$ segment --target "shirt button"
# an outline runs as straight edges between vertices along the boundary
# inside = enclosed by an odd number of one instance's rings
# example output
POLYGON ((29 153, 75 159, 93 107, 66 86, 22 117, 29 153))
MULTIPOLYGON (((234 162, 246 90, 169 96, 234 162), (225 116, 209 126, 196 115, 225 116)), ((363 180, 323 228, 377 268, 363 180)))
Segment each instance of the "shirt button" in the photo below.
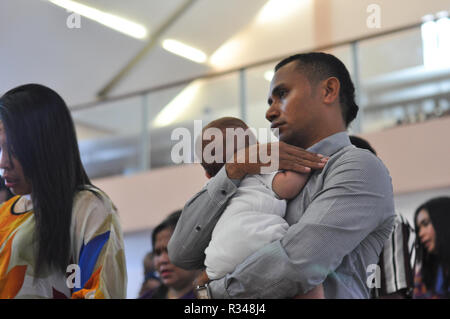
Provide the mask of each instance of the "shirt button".
POLYGON ((226 195, 227 194, 226 190, 223 190, 222 188, 221 193, 222 195, 226 195))

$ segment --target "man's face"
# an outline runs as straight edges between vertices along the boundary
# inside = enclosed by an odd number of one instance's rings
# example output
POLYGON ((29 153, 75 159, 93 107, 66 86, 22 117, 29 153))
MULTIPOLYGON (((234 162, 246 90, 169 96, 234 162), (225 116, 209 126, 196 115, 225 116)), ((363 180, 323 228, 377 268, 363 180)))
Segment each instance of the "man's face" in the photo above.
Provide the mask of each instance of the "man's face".
POLYGON ((320 94, 318 94, 318 86, 312 87, 309 80, 296 68, 297 62, 294 61, 283 66, 276 72, 271 82, 268 100, 269 108, 266 113, 266 119, 272 123, 271 128, 279 128, 279 140, 290 144, 304 148, 311 146, 317 137, 320 129, 320 125, 321 113, 323 109, 320 102, 320 94))

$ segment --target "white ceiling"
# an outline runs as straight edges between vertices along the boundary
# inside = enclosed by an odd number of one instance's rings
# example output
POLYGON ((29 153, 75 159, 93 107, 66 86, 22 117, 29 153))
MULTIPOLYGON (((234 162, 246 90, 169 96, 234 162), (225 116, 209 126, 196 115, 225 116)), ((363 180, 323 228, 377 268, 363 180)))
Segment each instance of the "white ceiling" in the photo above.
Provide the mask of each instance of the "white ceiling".
MULTIPOLYGON (((66 25, 69 12, 44 0, 1 0, 0 5, 0 64, 3 75, 0 79, 0 93, 13 87, 28 82, 38 82, 50 86, 61 94, 70 106, 93 101, 101 88, 131 59, 136 55, 149 39, 137 40, 82 17, 80 29, 69 29, 66 25)), ((202 50, 208 55, 212 54, 218 47, 239 30, 245 26, 264 4, 267 0, 197 0, 162 36, 177 39, 202 50)), ((211 69, 208 65, 195 63, 167 52, 158 45, 128 74, 110 94, 117 95, 203 74, 211 69)), ((146 26, 151 35, 185 0, 81 0, 80 2, 108 12, 119 15, 146 26)))
MULTIPOLYGON (((152 35, 185 0, 77 0, 80 2, 110 13, 116 14, 146 26, 150 32, 149 39, 139 40, 129 37, 83 17, 80 29, 67 29, 66 21, 70 13, 46 0, 0 0, 0 66, 2 73, 0 80, 0 94, 17 85, 32 82, 38 82, 52 87, 62 95, 70 107, 95 100, 98 92, 143 48, 152 35)), ((299 2, 298 6, 274 21, 262 24, 256 22, 258 14, 268 0, 198 0, 160 37, 177 39, 202 50, 209 56, 225 43, 238 43, 239 49, 232 53, 225 68, 235 67, 261 60, 300 51, 366 34, 374 33, 420 21, 420 16, 448 8, 448 0, 432 0, 425 2, 421 0, 380 0, 382 23, 382 29, 368 29, 365 25, 368 14, 366 8, 373 0, 278 0, 281 4, 274 13, 281 14, 286 3, 299 2), (405 12, 404 7, 413 7, 405 12)), ((123 94, 204 74, 214 70, 207 64, 197 64, 168 52, 156 45, 109 94, 114 95, 123 94)))
MULTIPOLYGON (((229 55, 232 60, 224 67, 236 66, 303 50, 363 35, 385 31, 390 28, 419 22, 421 17, 426 14, 448 9, 448 0, 378 0, 381 9, 382 29, 370 29, 366 27, 367 8, 374 0, 278 0, 280 4, 273 12, 280 15, 288 2, 300 4, 270 23, 256 23, 255 18, 268 0, 196 0, 180 18, 163 34, 161 38, 175 38, 200 49, 210 56, 225 43, 238 42, 240 46, 239 51, 229 55)), ((37 82, 49 85, 60 93, 70 106, 93 101, 98 93, 130 59, 136 55, 149 39, 145 41, 134 39, 83 17, 80 29, 67 29, 66 20, 71 13, 45 0, 0 0, 0 66, 2 73, 0 80, 0 94, 17 85, 29 82, 37 82)), ((205 73, 212 70, 208 64, 198 64, 172 54, 157 45, 109 94, 117 95, 176 81, 205 73)), ((151 36, 185 0, 77 0, 80 2, 108 12, 119 15, 146 26, 151 36)))

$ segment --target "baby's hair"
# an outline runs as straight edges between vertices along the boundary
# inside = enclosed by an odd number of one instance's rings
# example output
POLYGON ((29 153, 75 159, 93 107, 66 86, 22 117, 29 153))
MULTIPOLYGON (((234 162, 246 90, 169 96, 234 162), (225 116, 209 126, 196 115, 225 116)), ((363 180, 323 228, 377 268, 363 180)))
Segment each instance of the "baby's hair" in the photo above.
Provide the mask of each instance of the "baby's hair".
MULTIPOLYGON (((205 170, 211 177, 215 176, 225 164, 229 157, 235 153, 238 149, 238 143, 234 143, 234 150, 233 154, 226 154, 227 147, 226 128, 237 129, 241 128, 243 131, 247 131, 249 129, 246 123, 239 118, 231 117, 222 117, 211 122, 206 125, 202 130, 202 135, 201 139, 202 143, 201 165, 205 170), (212 163, 207 163, 203 155, 203 151, 208 144, 213 142, 214 138, 206 139, 204 136, 205 131, 210 128, 214 128, 218 129, 222 132, 223 140, 223 152, 222 161, 220 162, 213 161, 212 163)), ((247 135, 245 141, 245 146, 252 144, 251 138, 247 138, 247 135)), ((256 139, 252 133, 251 137, 256 141, 256 139)), ((215 149, 211 155, 215 155, 215 149)))

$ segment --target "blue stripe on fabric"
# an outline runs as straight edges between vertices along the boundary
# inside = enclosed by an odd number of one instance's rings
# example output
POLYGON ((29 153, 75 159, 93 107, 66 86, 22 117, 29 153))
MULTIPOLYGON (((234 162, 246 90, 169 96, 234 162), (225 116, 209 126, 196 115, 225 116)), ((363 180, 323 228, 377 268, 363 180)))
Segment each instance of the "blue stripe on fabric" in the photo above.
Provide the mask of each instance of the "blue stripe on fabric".
POLYGON ((79 265, 81 272, 81 288, 74 288, 74 292, 81 290, 84 286, 91 276, 94 270, 95 265, 102 249, 104 245, 108 240, 110 235, 110 231, 108 231, 100 235, 99 235, 87 243, 87 245, 83 244, 80 252, 79 265))

